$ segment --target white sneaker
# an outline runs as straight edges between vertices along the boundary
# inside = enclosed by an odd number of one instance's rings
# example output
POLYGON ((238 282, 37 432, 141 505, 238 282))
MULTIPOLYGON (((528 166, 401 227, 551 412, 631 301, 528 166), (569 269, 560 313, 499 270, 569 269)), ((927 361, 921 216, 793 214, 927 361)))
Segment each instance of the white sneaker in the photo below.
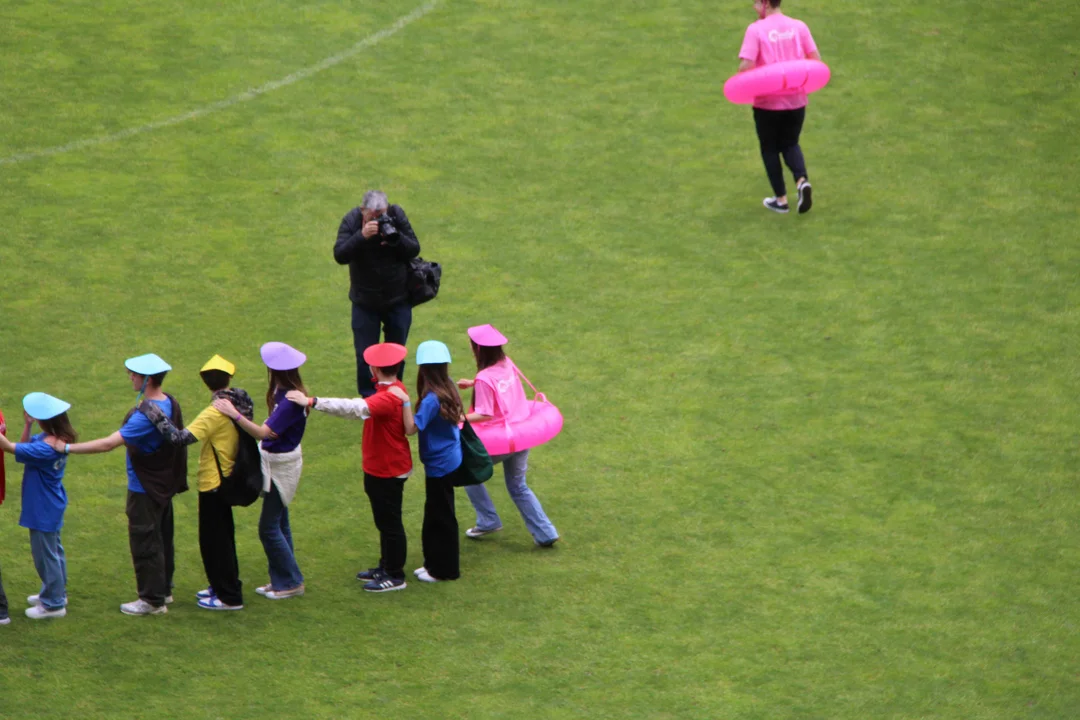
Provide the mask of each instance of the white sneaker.
POLYGON ((265 597, 272 589, 271 583, 266 585, 257 587, 255 591, 258 595, 265 597))
MULTIPOLYGON (((40 595, 36 594, 27 597, 27 604, 32 607, 36 605, 41 605, 40 595)), ((65 597, 64 605, 66 608, 67 604, 67 600, 65 597)))
POLYGON ((174 602, 174 596, 171 594, 166 597, 164 601, 166 605, 171 604, 174 602))
POLYGON ((502 530, 502 526, 496 528, 485 530, 478 527, 472 527, 466 530, 465 535, 470 538, 479 538, 502 530))
POLYGON ((58 618, 66 616, 66 608, 62 607, 54 610, 50 610, 40 604, 26 609, 25 613, 27 617, 35 620, 39 619, 58 618))
POLYGON ((5 618, 0 618, 0 626, 8 625, 11 621, 10 617, 3 617, 5 618))
POLYGON ((121 612, 125 614, 138 616, 145 615, 158 615, 167 613, 167 607, 163 605, 159 607, 154 607, 141 598, 133 602, 122 604, 120 607, 121 612))
POLYGON ((438 582, 438 579, 430 575, 424 567, 422 567, 417 569, 414 573, 418 580, 428 583, 433 583, 438 582))
POLYGON ((305 591, 304 585, 300 585, 291 589, 280 591, 268 590, 264 595, 267 599, 276 600, 281 600, 296 597, 303 596, 305 591))

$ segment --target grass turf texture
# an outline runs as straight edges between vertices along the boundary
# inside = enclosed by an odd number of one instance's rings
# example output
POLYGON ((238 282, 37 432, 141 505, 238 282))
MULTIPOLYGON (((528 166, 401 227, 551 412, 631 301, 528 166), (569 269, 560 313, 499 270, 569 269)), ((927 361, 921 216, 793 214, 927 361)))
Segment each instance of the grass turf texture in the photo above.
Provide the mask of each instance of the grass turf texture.
MULTIPOLYGON (((0 403, 16 436, 21 395, 43 389, 73 402, 72 418, 85 439, 113 432, 132 399, 121 359, 154 350, 176 367, 167 384, 192 418, 206 400, 196 369, 216 351, 238 363, 237 383, 259 398, 265 388, 257 346, 283 339, 310 353, 304 379, 316 394, 351 395, 354 374, 344 271, 329 253, 339 219, 369 187, 382 187, 410 213, 426 255, 446 268, 440 299, 416 312, 410 344, 443 338, 467 372, 466 325, 492 321, 512 338, 512 356, 567 415, 563 435, 532 455, 530 481, 565 539, 554 551, 535 550, 498 477, 490 484, 507 529, 481 542, 462 541, 462 580, 383 596, 364 595, 352 575, 377 558, 377 538, 359 479, 359 424, 316 415, 304 440, 306 467, 292 522, 308 596, 273 604, 253 594, 266 575, 253 509, 236 512, 246 610, 226 615, 197 610, 191 595, 205 584, 196 543, 194 494, 177 499, 177 603, 164 618, 126 618, 116 607, 136 596, 127 548, 122 455, 73 458, 66 473, 70 616, 36 624, 22 617, 22 596, 37 590, 25 529, 17 528, 19 472, 9 459, 10 498, 0 512, 0 563, 14 621, 0 631, 0 717, 216 717, 1067 718, 1078 708, 1078 442, 1076 172, 1078 8, 1072 4, 791 2, 788 12, 809 22, 834 78, 810 105, 803 143, 816 193, 811 215, 778 217, 759 207, 767 190, 748 109, 726 105, 720 92, 751 14, 748 2, 444 0, 432 13, 349 61, 291 86, 176 127, 48 158, 0 166, 0 403)), ((7 3, 0 59, 0 158, 120 131, 211 104, 318 62, 414 9, 418 2, 379 3, 7 3)), ((420 564, 421 476, 406 484, 410 569, 420 564)), ((457 496, 462 530, 473 520, 466 497, 457 496)))

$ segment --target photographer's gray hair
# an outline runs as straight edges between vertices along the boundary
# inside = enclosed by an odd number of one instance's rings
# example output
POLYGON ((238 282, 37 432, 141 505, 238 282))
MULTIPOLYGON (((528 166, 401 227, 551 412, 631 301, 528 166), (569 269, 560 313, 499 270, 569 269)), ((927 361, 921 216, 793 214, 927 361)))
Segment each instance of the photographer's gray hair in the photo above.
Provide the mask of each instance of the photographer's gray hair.
POLYGON ((370 190, 364 194, 362 201, 362 208, 367 210, 376 211, 385 211, 388 207, 388 201, 385 193, 377 190, 370 190))

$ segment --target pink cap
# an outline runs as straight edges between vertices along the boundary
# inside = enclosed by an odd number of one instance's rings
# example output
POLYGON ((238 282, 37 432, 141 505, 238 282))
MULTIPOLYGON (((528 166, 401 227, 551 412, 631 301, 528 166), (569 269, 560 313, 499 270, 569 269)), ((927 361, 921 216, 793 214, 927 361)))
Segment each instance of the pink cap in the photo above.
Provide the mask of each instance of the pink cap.
POLYGON ((269 369, 283 371, 297 369, 305 363, 307 358, 305 354, 284 343, 278 342, 268 342, 261 347, 260 353, 264 363, 269 369))
POLYGON ((506 344, 508 341, 506 337, 490 324, 471 327, 468 330, 468 335, 473 342, 480 346, 494 347, 506 344))

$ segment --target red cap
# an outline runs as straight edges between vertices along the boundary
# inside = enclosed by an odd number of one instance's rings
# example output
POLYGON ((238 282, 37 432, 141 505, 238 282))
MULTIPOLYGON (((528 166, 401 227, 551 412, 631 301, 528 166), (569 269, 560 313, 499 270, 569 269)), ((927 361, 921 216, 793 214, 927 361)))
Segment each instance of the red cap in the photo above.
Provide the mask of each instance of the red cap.
POLYGON ((368 347, 364 352, 363 357, 364 361, 370 366, 382 368, 395 366, 406 358, 408 352, 406 347, 402 345, 394 343, 382 343, 368 347))

